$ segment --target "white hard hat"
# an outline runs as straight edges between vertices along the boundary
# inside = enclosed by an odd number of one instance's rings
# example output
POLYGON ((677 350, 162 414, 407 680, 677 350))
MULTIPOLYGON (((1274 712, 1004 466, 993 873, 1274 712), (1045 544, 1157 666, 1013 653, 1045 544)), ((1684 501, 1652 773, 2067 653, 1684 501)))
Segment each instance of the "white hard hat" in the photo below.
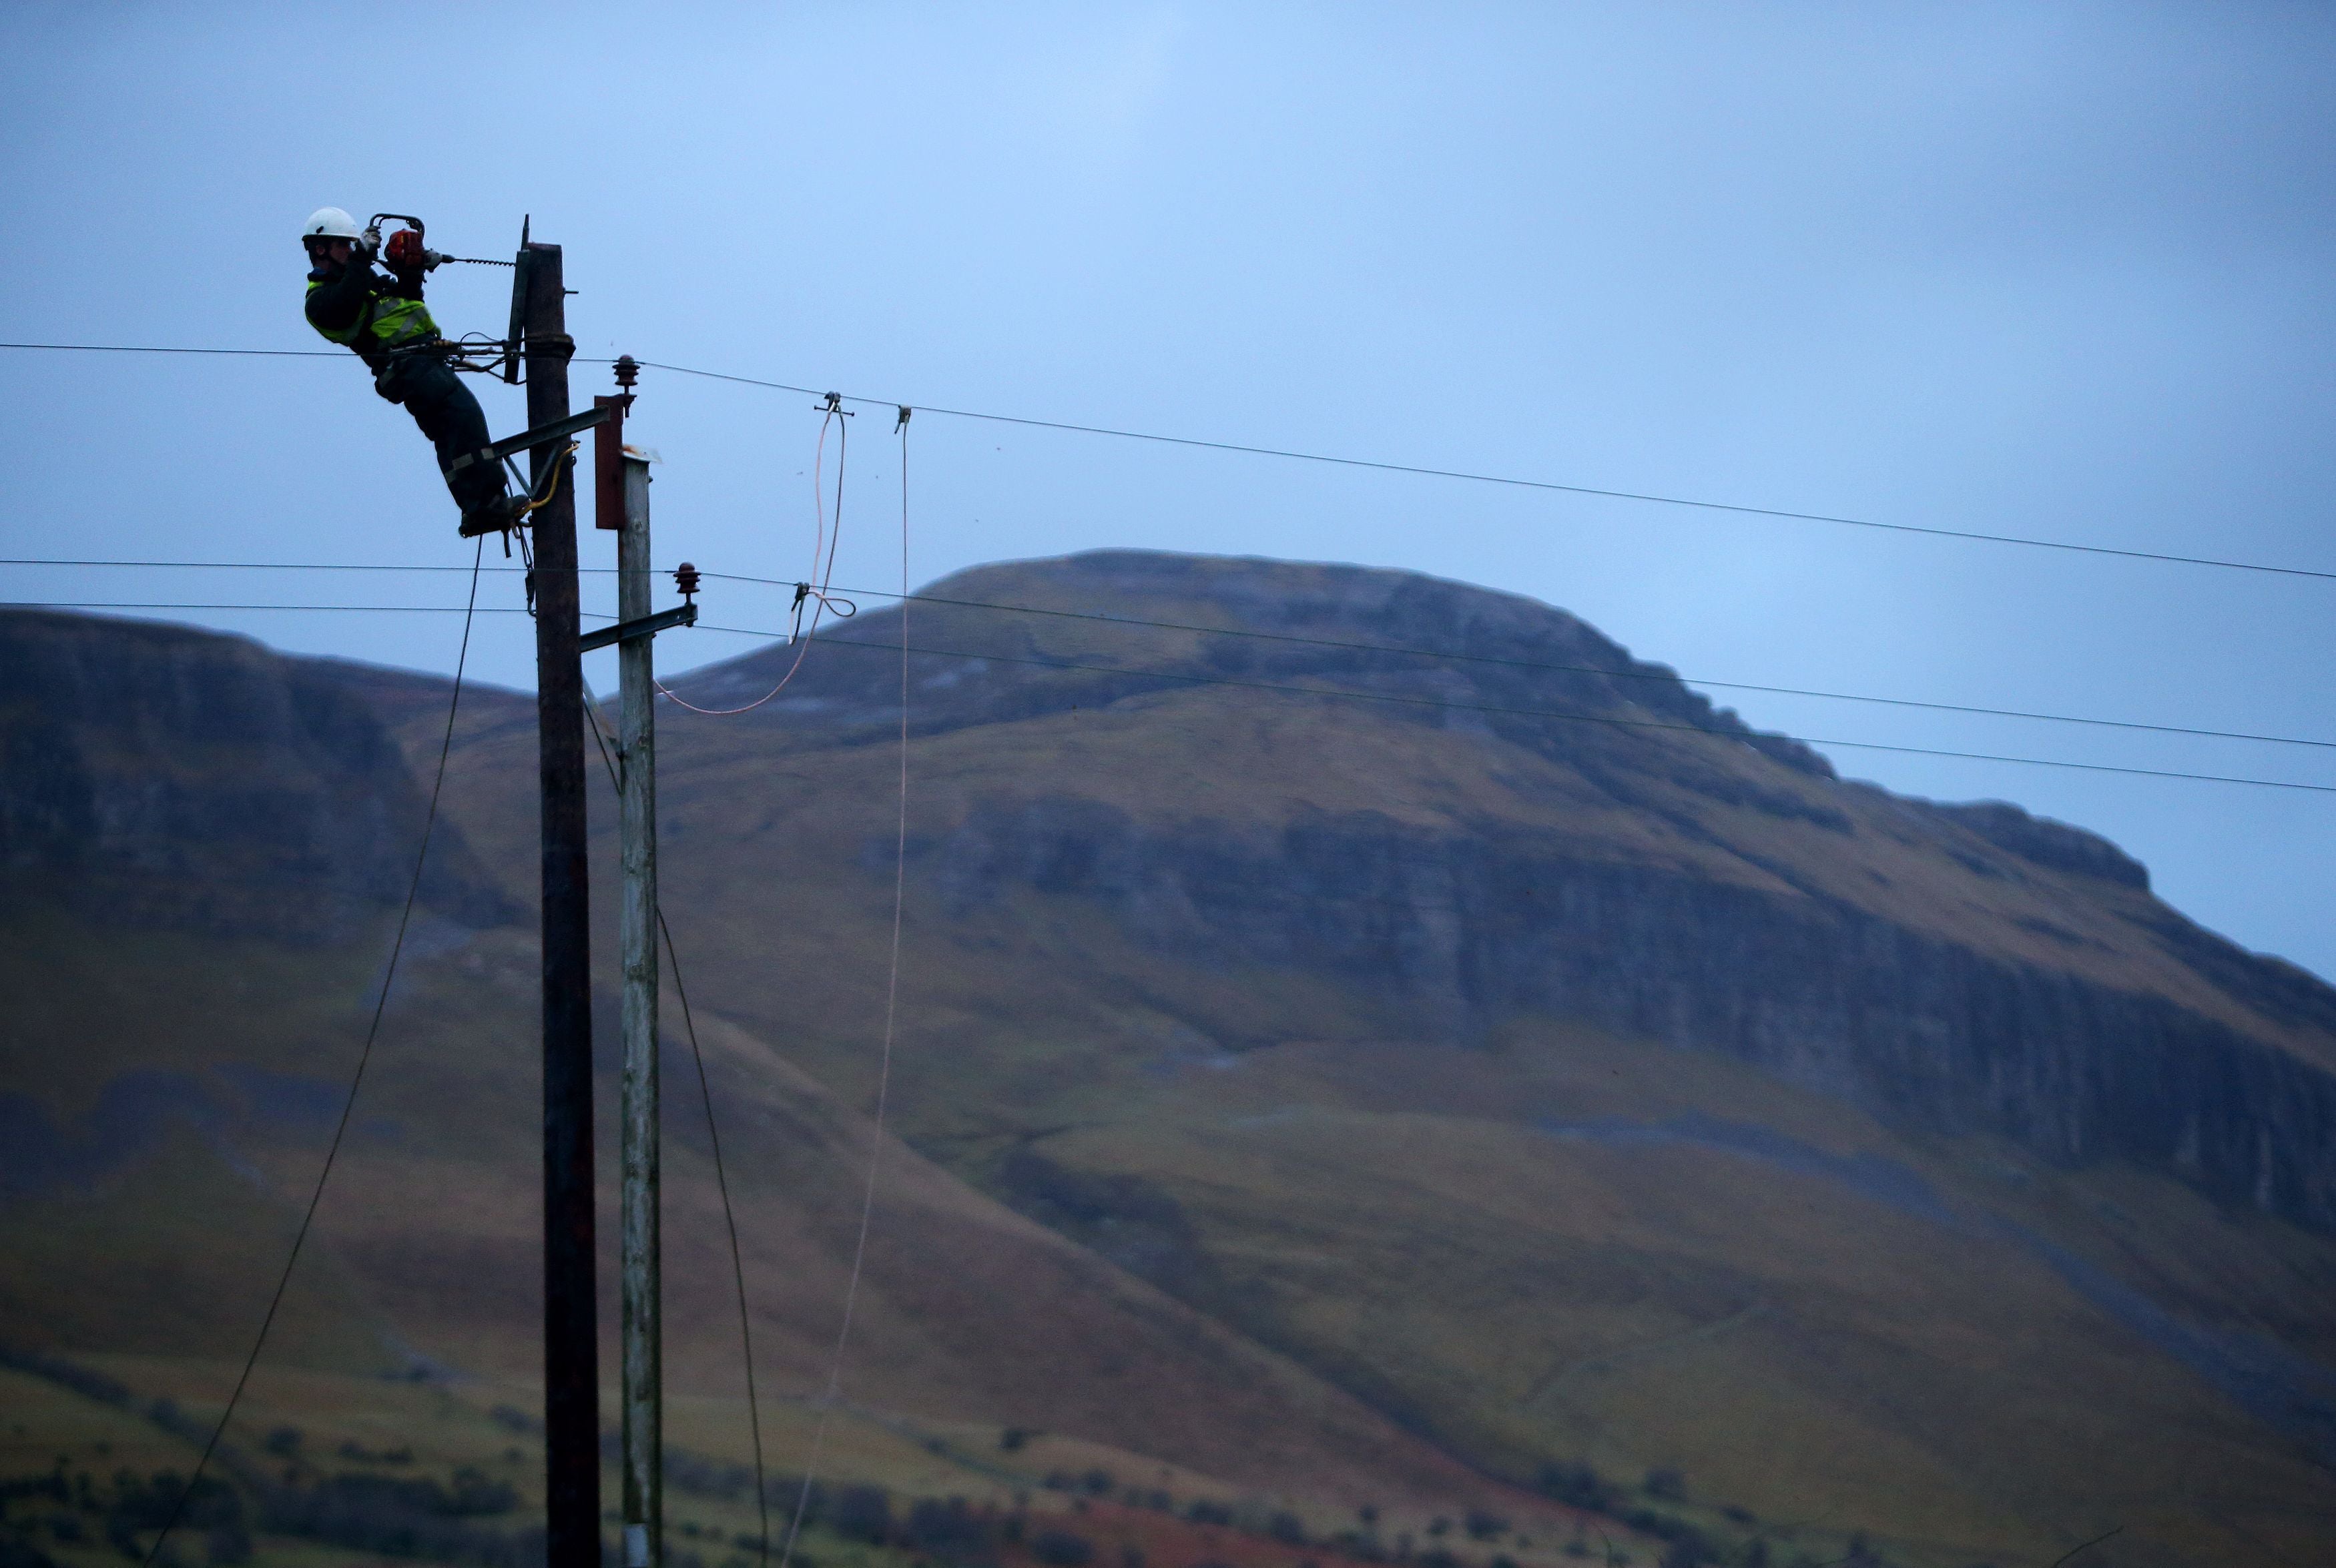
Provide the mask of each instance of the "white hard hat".
POLYGON ((336 207, 325 207, 317 209, 307 218, 302 231, 302 240, 316 237, 359 239, 362 231, 349 213, 336 207))

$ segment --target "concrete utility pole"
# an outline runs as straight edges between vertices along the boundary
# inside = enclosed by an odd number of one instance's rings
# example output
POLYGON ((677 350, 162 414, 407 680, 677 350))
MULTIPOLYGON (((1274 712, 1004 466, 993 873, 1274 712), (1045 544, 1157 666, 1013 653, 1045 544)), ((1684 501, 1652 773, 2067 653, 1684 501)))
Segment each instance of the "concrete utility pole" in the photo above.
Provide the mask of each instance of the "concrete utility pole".
POLYGON ((624 446, 622 420, 636 370, 628 355, 616 367, 621 397, 595 400, 611 407, 611 417, 596 433, 599 525, 618 529, 622 892, 620 909, 622 1072, 620 1170, 621 1363, 624 1568, 660 1568, 663 1561, 661 1465, 662 1408, 657 905, 656 851, 653 634, 639 629, 652 619, 648 460, 624 446))
MULTIPOLYGON (((595 1264, 593 1104, 583 712, 573 467, 530 517, 538 661, 541 832, 545 1259, 545 1415, 547 1439, 548 1568, 600 1568, 600 1469, 595 1264)), ((524 347, 529 426, 541 428, 569 414, 568 367, 575 347, 565 329, 561 248, 532 242, 525 244, 524 347)), ((533 492, 545 494, 554 466, 569 464, 565 441, 532 450, 533 492)))

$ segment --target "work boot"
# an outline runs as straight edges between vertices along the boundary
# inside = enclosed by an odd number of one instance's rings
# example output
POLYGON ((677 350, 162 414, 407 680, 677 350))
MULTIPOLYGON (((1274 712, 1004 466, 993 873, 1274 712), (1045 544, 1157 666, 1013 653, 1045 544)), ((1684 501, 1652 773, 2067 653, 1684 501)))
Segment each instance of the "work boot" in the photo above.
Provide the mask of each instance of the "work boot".
POLYGON ((521 514, 520 501, 515 498, 505 494, 462 514, 458 530, 460 537, 470 538, 493 532, 507 530, 518 526, 521 514))

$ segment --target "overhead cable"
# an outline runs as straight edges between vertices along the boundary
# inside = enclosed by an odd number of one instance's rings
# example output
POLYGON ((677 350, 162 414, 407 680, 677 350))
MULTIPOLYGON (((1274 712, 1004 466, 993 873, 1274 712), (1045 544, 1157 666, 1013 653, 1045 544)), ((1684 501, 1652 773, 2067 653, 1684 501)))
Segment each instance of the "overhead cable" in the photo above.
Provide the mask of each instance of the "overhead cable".
MULTIPOLYGON (((1477 471, 1446 469, 946 407, 920 402, 913 405, 920 411, 954 418, 1376 471, 1784 520, 1806 521, 1906 534, 2218 569, 2334 581, 2336 572, 1944 528, 1597 487, 1477 471)), ((808 392, 812 390, 785 383, 641 360, 642 367, 789 392, 808 392)), ((845 394, 842 401, 874 406, 900 406, 893 400, 845 394)))
MULTIPOLYGON (((992 611, 1361 652, 1559 673, 1573 673, 1988 716, 2334 750, 2336 741, 2024 711, 1719 680, 1665 671, 1611 668, 1514 659, 1451 651, 1192 624, 979 601, 927 594, 910 595, 920 602, 992 611)), ((774 586, 776 580, 707 572, 706 577, 774 586)), ((884 590, 848 588, 842 592, 873 597, 900 597, 884 590)))
POLYGON ((22 343, 0 343, 0 350, 5 350, 239 357, 343 357, 344 351, 168 346, 74 344, 22 343))
MULTIPOLYGON (((1674 681, 1689 686, 2143 732, 2335 750, 2336 741, 2312 738, 1960 703, 1717 679, 1703 675, 1506 658, 1444 649, 1329 638, 968 599, 930 594, 900 595, 889 590, 847 587, 833 590, 833 595, 850 595, 1137 628, 1163 630, 1545 673, 1586 674, 1661 683, 1674 681)), ((64 559, 0 559, 0 565, 283 570, 443 572, 467 570, 461 566, 258 563, 69 560, 64 559)), ((16 601, 0 603, 0 607, 387 611, 396 613, 451 613, 453 606, 149 604, 83 601, 16 601)), ((798 586, 794 581, 706 571, 706 579, 787 588, 798 586)), ((587 573, 613 576, 615 568, 581 568, 587 573)), ((524 568, 490 566, 486 571, 519 573, 524 568)), ((489 609, 480 613, 519 613, 489 609)))
MULTIPOLYGON (((932 647, 911 647, 911 653, 1071 671, 1144 676, 1190 684, 1218 685, 1327 698, 1374 702, 1598 724, 1626 729, 1669 730, 1727 737, 1726 732, 1691 724, 1453 702, 1442 699, 1236 680, 1151 669, 1092 664, 932 647)), ((2275 779, 1809 736, 1764 732, 1806 744, 1902 754, 2314 792, 2336 792, 2336 787, 2275 779)), ((112 604, 62 607, 56 602, 0 602, 0 607, 57 607, 373 611, 387 613, 459 613, 458 606, 131 605, 112 604)), ((717 625, 701 621, 697 629, 776 640, 788 640, 791 633, 761 628, 717 625)), ((890 648, 891 643, 870 643, 830 634, 824 641, 841 646, 890 648)), ((525 614, 522 610, 485 607, 479 614, 525 614)), ((587 618, 613 621, 613 616, 586 611, 587 618)))
MULTIPOLYGON (((1747 743, 1756 739, 1791 740, 1808 746, 1831 746, 1882 752, 2053 768, 2095 772, 2336 794, 2336 786, 2224 775, 1757 731, 1738 735, 1694 724, 1467 702, 1397 693, 1342 690, 1201 675, 1163 670, 1083 663, 963 650, 913 645, 909 651, 933 656, 1152 679, 1187 684, 1221 686, 1293 695, 1596 724, 1618 729, 1680 731, 1747 743)), ((715 625, 700 621, 699 629, 767 638, 784 636, 765 629, 715 625)), ((830 635, 825 645, 891 650, 895 644, 830 635)))
POLYGON ((336 613, 447 614, 483 615, 531 613, 521 608, 488 606, 472 609, 447 605, 425 605, 88 601, 0 601, 0 608, 183 610, 224 611, 291 611, 336 613))
MULTIPOLYGON (((2335 571, 1970 530, 1593 486, 1474 470, 1465 470, 957 408, 920 402, 912 405, 932 415, 1372 471, 1781 520, 1799 521, 2106 557, 2336 582, 2335 571)), ((332 357, 334 351, 172 347, 112 344, 0 343, 0 350, 286 357, 332 357)), ((827 395, 809 386, 641 359, 641 367, 725 382, 816 396, 827 395)), ((900 407, 900 400, 844 394, 841 401, 870 406, 900 407)), ((579 358, 574 363, 613 363, 612 360, 579 358)))

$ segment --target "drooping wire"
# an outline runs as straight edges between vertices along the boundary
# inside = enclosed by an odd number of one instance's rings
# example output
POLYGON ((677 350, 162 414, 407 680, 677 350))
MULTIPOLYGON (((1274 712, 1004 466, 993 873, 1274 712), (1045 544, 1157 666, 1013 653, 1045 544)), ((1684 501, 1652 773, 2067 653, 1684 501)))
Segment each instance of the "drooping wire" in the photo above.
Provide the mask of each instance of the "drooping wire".
MULTIPOLYGON (((190 602, 161 602, 9 600, 0 602, 0 609, 187 610, 251 612, 276 611, 329 613, 471 614, 462 606, 443 605, 190 602)), ((476 609, 476 615, 506 615, 529 613, 517 607, 486 606, 476 609)))
MULTIPOLYGON (((1380 472, 1656 505, 1778 520, 1812 522, 1904 534, 2242 572, 2336 581, 2336 571, 2313 569, 1999 534, 1611 489, 1469 470, 1461 470, 930 405, 919 404, 925 411, 954 418, 1380 472)), ((786 392, 811 392, 811 389, 772 381, 639 360, 643 368, 786 392)), ((842 401, 872 406, 889 403, 887 399, 846 395, 842 401)))
MULTIPOLYGON (((709 1136, 709 1143, 726 1231, 742 1341, 742 1358, 750 1426, 761 1541, 760 1560, 767 1568, 770 1542, 768 1495, 751 1330, 751 1320, 737 1226, 708 1076, 672 934, 659 900, 655 911, 690 1045, 709 1136)), ((588 681, 584 681, 588 723, 613 788, 621 801, 625 779, 604 732, 602 707, 588 681)))
MULTIPOLYGON (((920 645, 911 652, 935 656, 1074 672, 1145 676, 1185 684, 1212 685, 1309 696, 1599 724, 1613 728, 1689 731, 1726 737, 1726 732, 1690 723, 1460 702, 1397 693, 1345 690, 1200 675, 1161 669, 1102 664, 920 645)), ((2176 769, 2156 769, 1955 749, 1869 741, 1783 731, 1759 731, 1762 735, 1810 746, 2288 790, 2336 793, 2336 786, 2176 769)), ((0 608, 288 611, 462 614, 462 606, 43 601, 0 601, 0 608)), ((2328 746, 2324 741, 2070 718, 2059 721, 2315 747, 2328 746)), ((697 630, 785 642, 792 641, 791 632, 699 621, 697 630)), ((829 645, 884 649, 891 645, 829 635, 829 645)), ((519 614, 530 612, 489 606, 477 614, 519 614)), ((612 618, 588 612, 592 619, 612 618)))
MULTIPOLYGON (((924 404, 925 411, 954 418, 1380 472, 1679 508, 1768 519, 1809 522, 1942 538, 2271 576, 2336 582, 2336 571, 1999 534, 1611 489, 1469 470, 1460 470, 924 404)), ((0 350, 272 357, 340 357, 336 351, 249 349, 0 342, 0 350)), ((658 362, 637 361, 644 368, 736 384, 822 396, 807 386, 658 362)), ((900 406, 892 400, 845 395, 841 402, 900 406)), ((579 357, 573 363, 612 363, 610 360, 579 357)))
MULTIPOLYGON (((930 594, 895 595, 887 591, 847 587, 841 592, 876 597, 911 597, 922 603, 1146 629, 1155 629, 1544 673, 1572 673, 1647 682, 2029 721, 2273 744, 2336 750, 2336 741, 1918 700, 1719 680, 1666 670, 1627 669, 1515 659, 1445 650, 1231 627, 1219 627, 1104 614, 972 600, 930 594)), ((705 578, 784 586, 772 579, 706 571, 705 578)))
MULTIPOLYGON (((239 1404, 262 1350, 317 1212, 339 1150, 345 1138, 379 1031, 415 905, 443 791, 461 694, 472 621, 466 615, 438 761, 414 867, 390 954, 355 1071, 313 1189, 255 1340, 229 1396, 187 1484, 176 1498, 161 1529, 142 1562, 151 1568, 198 1486, 239 1404)), ((474 568, 470 590, 474 608, 479 575, 474 568)), ((484 539, 480 538, 477 554, 482 559, 484 539)))
POLYGON ((343 351, 161 346, 158 345, 119 345, 76 344, 0 343, 0 349, 5 350, 238 357, 294 357, 344 358, 343 351))
POLYGON ((751 1332, 751 1324, 735 1215, 730 1195, 710 1085, 670 928, 660 906, 657 915, 689 1038, 709 1134, 713 1161, 722 1201, 738 1304, 746 1396, 752 1439, 759 1529, 759 1562, 768 1568, 771 1540, 768 1493, 751 1332))
MULTIPOLYGON (((734 708, 715 709, 696 706, 659 682, 655 687, 658 693, 687 711, 707 716, 736 716, 770 702, 787 686, 803 664, 817 632, 822 615, 829 609, 834 560, 841 536, 849 418, 832 399, 824 409, 815 454, 813 479, 815 532, 810 577, 797 585, 796 607, 800 624, 800 607, 806 597, 816 601, 808 631, 799 638, 789 635, 799 645, 795 658, 771 689, 754 701, 734 708), (838 465, 834 500, 834 527, 828 529, 823 469, 824 450, 830 425, 837 429, 838 465)), ((839 616, 853 613, 846 608, 839 616)))
POLYGON ((781 1557, 780 1568, 790 1567, 823 1452, 832 1409, 838 1400, 881 1169, 891 1065, 895 1040, 904 905, 906 832, 910 781, 910 653, 908 609, 910 529, 908 427, 912 411, 902 404, 896 427, 900 443, 901 501, 901 582, 899 741, 895 874, 890 951, 881 1044, 867 1180, 833 1358, 820 1406, 812 1448, 781 1557))
POLYGON ((2110 1530, 2094 1537, 2070 1549, 2054 1561, 2049 1568, 2061 1568, 2079 1554, 2108 1540, 2123 1532, 2126 1526, 2122 1523, 2110 1530))
MULTIPOLYGON (((1641 669, 1618 670, 1398 644, 1321 637, 978 600, 925 593, 904 596, 920 603, 1144 629, 1165 630, 1538 672, 1591 674, 1660 683, 1676 681, 1685 685, 1980 716, 2335 750, 2336 740, 2007 708, 1723 680, 1697 674, 1641 669)), ((0 558, 0 566, 420 573, 462 571, 466 567, 428 565, 94 560, 44 558, 0 558)), ((5 601, 0 607, 226 610, 329 610, 383 613, 460 613, 452 605, 327 605, 90 601, 5 601)), ((703 578, 769 586, 804 586, 769 577, 706 571, 703 578)), ((828 595, 831 605, 847 605, 846 595, 901 598, 889 590, 845 586, 828 595)), ((520 571, 518 567, 486 567, 488 573, 520 571)), ((579 568, 587 572, 609 572, 614 568, 579 568)), ((481 614, 517 613, 490 608, 481 614)))
MULTIPOLYGON (((911 652, 933 656, 1074 672, 1145 676, 1187 684, 1212 685, 1350 701, 1388 702, 1425 708, 1504 714, 1620 728, 1687 731, 1725 736, 1727 732, 1689 723, 1458 702, 1445 699, 1213 677, 1161 669, 1100 664, 920 645, 911 652)), ((2336 786, 2175 769, 2156 769, 1945 748, 1877 742, 1777 731, 1759 731, 1762 735, 1811 746, 2278 789, 2336 793, 2336 786)), ((461 606, 43 601, 0 601, 0 608, 180 609, 462 614, 461 606)), ((2072 719, 2062 721, 2321 748, 2322 741, 2072 719)), ((788 631, 698 622, 697 630, 784 642, 792 640, 788 631)), ((829 635, 828 645, 883 649, 891 645, 829 635)), ((488 606, 477 614, 524 614, 521 609, 488 606)), ((589 618, 606 620, 610 616, 587 612, 589 618)))
MULTIPOLYGON (((1745 743, 1762 739, 1809 745, 2144 777, 2336 794, 2336 785, 2156 769, 1749 731, 1740 734, 1692 723, 1461 702, 1410 694, 1299 685, 1190 673, 1163 669, 1109 665, 920 645, 911 652, 933 656, 1074 672, 1149 678, 1183 684, 1223 687, 1309 697, 1594 724, 1616 729, 1680 731, 1745 743)), ((768 638, 784 636, 764 629, 699 623, 696 629, 768 638)), ((831 635, 826 645, 888 651, 891 644, 831 635)))

